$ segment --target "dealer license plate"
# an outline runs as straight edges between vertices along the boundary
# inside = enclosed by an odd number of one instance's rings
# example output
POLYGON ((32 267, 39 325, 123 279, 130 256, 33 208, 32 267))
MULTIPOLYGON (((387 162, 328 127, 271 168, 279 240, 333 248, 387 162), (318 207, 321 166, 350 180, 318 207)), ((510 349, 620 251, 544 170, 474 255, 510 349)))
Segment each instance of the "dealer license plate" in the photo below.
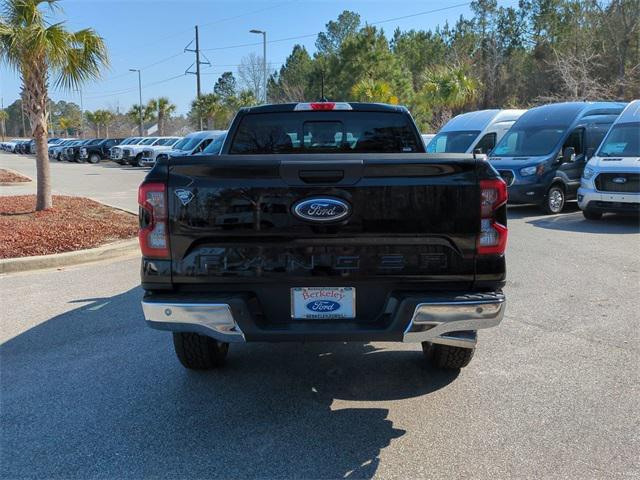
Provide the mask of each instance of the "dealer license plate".
POLYGON ((291 289, 291 316, 295 319, 350 319, 355 318, 355 288, 351 287, 297 287, 291 289))

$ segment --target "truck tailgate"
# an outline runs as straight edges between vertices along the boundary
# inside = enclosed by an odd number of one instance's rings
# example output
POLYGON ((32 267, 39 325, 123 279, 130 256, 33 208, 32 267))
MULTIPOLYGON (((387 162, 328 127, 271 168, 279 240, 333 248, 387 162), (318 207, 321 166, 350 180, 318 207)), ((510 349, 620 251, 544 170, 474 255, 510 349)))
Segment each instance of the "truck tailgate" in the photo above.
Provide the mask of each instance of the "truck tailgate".
POLYGON ((429 283, 434 288, 468 288, 474 280, 476 239, 480 223, 480 197, 475 160, 454 155, 404 154, 321 155, 300 155, 241 156, 235 155, 195 157, 173 160, 168 169, 169 228, 173 284, 203 288, 265 283, 307 286, 332 284, 345 285, 356 282, 429 283), (341 221, 323 223, 305 220, 295 215, 292 209, 299 201, 314 198, 334 198, 346 203, 350 211, 341 221))

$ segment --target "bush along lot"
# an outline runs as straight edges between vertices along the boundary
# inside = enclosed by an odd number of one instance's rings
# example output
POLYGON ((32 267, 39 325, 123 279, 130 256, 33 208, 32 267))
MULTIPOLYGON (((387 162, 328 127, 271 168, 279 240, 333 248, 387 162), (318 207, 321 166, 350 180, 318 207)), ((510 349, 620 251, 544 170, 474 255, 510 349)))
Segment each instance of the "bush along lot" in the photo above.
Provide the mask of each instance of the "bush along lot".
POLYGON ((35 211, 36 200, 34 195, 2 197, 0 205, 0 258, 11 258, 59 253, 91 248, 119 240, 136 237, 138 227, 136 216, 85 198, 64 196, 54 196, 54 207, 45 211, 35 211))

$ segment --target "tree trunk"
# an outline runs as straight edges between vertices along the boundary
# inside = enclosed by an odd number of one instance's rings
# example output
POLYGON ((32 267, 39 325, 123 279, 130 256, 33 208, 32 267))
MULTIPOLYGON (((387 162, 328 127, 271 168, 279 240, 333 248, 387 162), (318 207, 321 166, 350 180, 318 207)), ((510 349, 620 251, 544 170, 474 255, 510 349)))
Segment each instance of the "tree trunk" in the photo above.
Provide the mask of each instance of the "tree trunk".
POLYGON ((28 116, 32 132, 32 136, 35 141, 36 151, 37 183, 37 196, 36 211, 50 209, 52 205, 50 164, 48 155, 47 134, 48 113, 47 108, 48 91, 47 86, 47 61, 43 58, 24 66, 21 72, 23 81, 23 98, 26 112, 28 116))
POLYGON ((105 123, 106 137, 107 138, 109 138, 109 127, 108 122, 106 125, 105 123))
POLYGON ((158 126, 159 136, 164 136, 164 115, 162 111, 158 111, 158 126))
POLYGON ((37 194, 36 211, 50 209, 52 204, 50 168, 48 153, 46 126, 46 117, 43 115, 40 123, 36 125, 33 131, 33 136, 35 140, 36 148, 37 185, 37 194))

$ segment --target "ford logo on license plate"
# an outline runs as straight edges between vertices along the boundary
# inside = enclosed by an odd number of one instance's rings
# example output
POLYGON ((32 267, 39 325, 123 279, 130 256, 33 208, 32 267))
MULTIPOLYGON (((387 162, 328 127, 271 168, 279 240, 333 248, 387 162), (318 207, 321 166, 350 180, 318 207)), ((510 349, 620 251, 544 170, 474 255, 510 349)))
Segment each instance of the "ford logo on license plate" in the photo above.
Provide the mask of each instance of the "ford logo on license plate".
POLYGON ((347 202, 334 198, 324 198, 313 198, 300 201, 293 206, 293 213, 298 217, 304 220, 316 222, 333 222, 341 220, 349 216, 351 209, 347 202))
POLYGON ((307 303, 306 308, 311 311, 319 313, 326 312, 332 312, 337 310, 340 308, 340 304, 338 302, 326 300, 318 300, 307 303))

